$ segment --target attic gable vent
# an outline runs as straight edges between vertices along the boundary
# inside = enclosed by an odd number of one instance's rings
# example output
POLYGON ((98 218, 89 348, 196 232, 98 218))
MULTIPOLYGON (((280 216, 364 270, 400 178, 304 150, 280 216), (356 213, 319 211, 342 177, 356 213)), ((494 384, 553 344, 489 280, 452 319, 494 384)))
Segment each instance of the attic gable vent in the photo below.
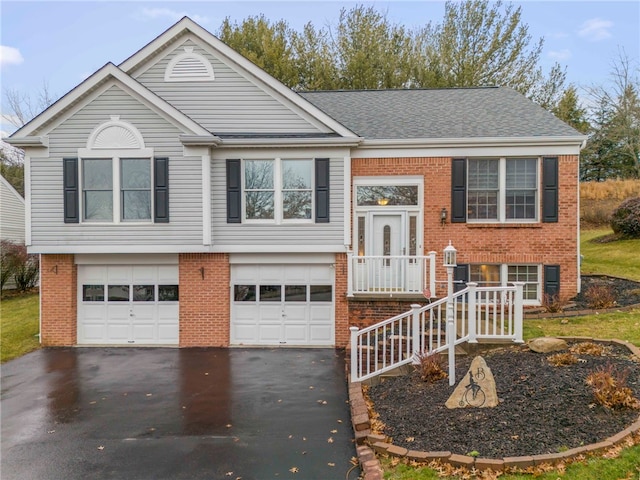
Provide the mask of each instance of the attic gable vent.
POLYGON ((203 55, 193 52, 193 47, 184 47, 184 53, 178 54, 168 65, 165 72, 165 81, 171 82, 188 81, 210 81, 214 80, 214 74, 212 66, 208 60, 203 55))
POLYGON ((141 149, 145 147, 143 138, 136 128, 132 125, 126 122, 119 120, 119 116, 112 116, 110 121, 104 123, 95 129, 89 138, 87 144, 87 149, 141 149))

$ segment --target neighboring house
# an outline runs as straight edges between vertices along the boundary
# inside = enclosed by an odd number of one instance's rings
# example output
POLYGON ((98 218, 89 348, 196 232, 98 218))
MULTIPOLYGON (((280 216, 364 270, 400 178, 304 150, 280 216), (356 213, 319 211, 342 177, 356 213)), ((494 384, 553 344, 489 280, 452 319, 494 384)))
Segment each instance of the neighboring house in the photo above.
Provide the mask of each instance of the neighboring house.
MULTIPOLYGON (((24 245, 25 241, 25 202, 23 198, 7 180, 2 176, 0 176, 0 240, 6 240, 18 244, 24 245)), ((15 284, 12 278, 4 284, 3 288, 8 289, 15 288, 15 284)))
POLYGON ((186 17, 118 66, 107 64, 7 140, 26 151, 27 246, 41 257, 42 342, 47 345, 108 344, 203 346, 254 345, 347 345, 350 325, 363 325, 400 313, 419 300, 433 275, 443 281, 442 250, 451 240, 458 251, 457 279, 491 284, 525 280, 526 303, 539 305, 545 292, 569 298, 579 290, 578 156, 585 137, 509 88, 314 92, 299 94, 290 90, 186 17), (436 251, 435 267, 430 263, 429 251, 436 251))
POLYGON ((0 176, 0 239, 10 241, 19 244, 24 244, 25 240, 25 202, 23 198, 7 180, 2 176, 0 176))

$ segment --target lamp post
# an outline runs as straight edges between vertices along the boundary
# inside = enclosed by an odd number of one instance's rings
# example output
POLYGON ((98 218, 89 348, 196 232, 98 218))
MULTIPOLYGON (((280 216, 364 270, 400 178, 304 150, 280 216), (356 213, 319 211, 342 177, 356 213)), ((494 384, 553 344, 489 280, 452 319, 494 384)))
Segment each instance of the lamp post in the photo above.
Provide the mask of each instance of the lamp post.
POLYGON ((455 382, 455 326, 453 302, 453 278, 454 270, 457 265, 457 251, 449 240, 449 245, 443 250, 444 262, 444 266, 447 271, 447 292, 446 315, 447 327, 446 332, 448 347, 449 379, 449 385, 453 386, 455 382))

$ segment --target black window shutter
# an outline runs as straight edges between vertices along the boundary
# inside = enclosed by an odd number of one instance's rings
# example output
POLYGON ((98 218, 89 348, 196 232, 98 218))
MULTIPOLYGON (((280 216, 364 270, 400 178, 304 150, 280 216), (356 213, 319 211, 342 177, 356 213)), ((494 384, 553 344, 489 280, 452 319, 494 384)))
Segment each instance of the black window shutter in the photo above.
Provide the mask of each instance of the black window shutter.
POLYGON ((154 158, 154 223, 169 223, 169 172, 168 168, 169 158, 154 158))
POLYGON ((466 158, 454 158, 452 161, 452 188, 451 223, 464 223, 467 219, 467 197, 466 186, 467 164, 466 158))
POLYGON ((545 295, 553 296, 559 294, 560 290, 560 265, 544 265, 544 291, 545 295))
POLYGON ((456 292, 464 289, 469 281, 469 264, 459 264, 454 269, 454 279, 453 277, 454 283, 454 291, 456 292))
POLYGON ((241 197, 242 193, 241 186, 241 159, 227 159, 226 163, 227 199, 227 223, 241 223, 241 197))
POLYGON ((558 157, 544 157, 543 162, 542 183, 543 187, 542 198, 542 221, 550 223, 554 222, 558 222, 558 157))
POLYGON ((78 177, 78 158, 64 158, 63 162, 64 216, 64 223, 79 223, 79 200, 78 177))
POLYGON ((315 158, 315 223, 329 223, 330 219, 329 214, 330 207, 329 188, 330 177, 329 172, 330 163, 328 158, 315 158))

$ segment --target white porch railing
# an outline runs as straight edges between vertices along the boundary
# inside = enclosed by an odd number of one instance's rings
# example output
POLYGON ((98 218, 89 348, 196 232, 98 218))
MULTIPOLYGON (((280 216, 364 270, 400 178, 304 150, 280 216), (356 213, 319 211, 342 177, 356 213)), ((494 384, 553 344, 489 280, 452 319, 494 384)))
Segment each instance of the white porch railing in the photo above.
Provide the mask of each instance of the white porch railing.
POLYGON ((412 310, 366 328, 350 327, 351 335, 351 382, 366 380, 406 364, 417 362, 418 353, 438 353, 447 350, 449 354, 449 362, 455 362, 454 346, 465 342, 474 343, 481 339, 492 340, 510 340, 516 343, 523 343, 523 282, 514 282, 513 286, 501 287, 479 287, 474 283, 468 283, 466 288, 453 294, 451 299, 453 310, 454 334, 447 335, 446 307, 449 299, 444 298, 425 306, 412 305, 412 310))
POLYGON ((430 295, 435 295, 435 270, 436 252, 429 252, 427 256, 356 256, 348 252, 348 296, 350 297, 356 294, 422 294, 428 288, 430 295))

